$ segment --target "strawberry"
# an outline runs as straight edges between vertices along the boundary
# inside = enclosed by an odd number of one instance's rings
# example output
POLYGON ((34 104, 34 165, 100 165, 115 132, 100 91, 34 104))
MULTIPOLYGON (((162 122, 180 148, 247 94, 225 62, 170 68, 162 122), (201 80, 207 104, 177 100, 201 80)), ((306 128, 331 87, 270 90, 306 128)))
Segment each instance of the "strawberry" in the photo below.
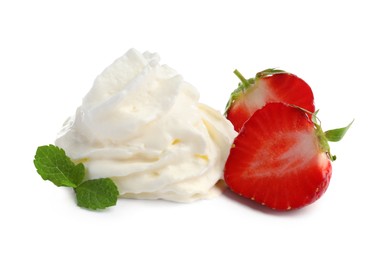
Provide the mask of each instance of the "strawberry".
POLYGON ((286 210, 299 208, 309 204, 321 197, 328 187, 332 172, 331 162, 337 158, 330 153, 328 141, 339 141, 350 127, 351 123, 346 127, 323 132, 321 126, 317 123, 316 115, 302 108, 281 103, 269 103, 262 108, 256 111, 244 125, 234 142, 225 166, 224 177, 226 183, 232 191, 276 210, 286 210))
POLYGON ((241 81, 236 90, 232 92, 230 99, 227 104, 225 115, 232 123, 236 131, 239 132, 243 125, 257 109, 262 108, 267 102, 280 102, 295 105, 305 109, 313 113, 315 110, 313 93, 309 85, 304 81, 295 75, 281 70, 271 69, 267 69, 256 74, 255 78, 245 79, 236 69, 234 72, 241 81))

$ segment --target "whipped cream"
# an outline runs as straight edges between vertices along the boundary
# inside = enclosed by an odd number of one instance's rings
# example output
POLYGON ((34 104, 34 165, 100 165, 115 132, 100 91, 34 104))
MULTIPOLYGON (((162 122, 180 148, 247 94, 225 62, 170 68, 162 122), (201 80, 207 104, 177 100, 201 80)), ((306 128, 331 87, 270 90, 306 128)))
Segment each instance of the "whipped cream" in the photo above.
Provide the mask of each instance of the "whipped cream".
POLYGON ((188 202, 220 194, 224 186, 223 177, 223 170, 231 145, 236 134, 231 123, 215 110, 199 102, 199 92, 167 65, 159 65, 159 55, 147 52, 142 54, 132 48, 102 72, 96 79, 93 86, 74 115, 66 121, 55 143, 66 151, 67 155, 76 162, 82 162, 86 166, 88 179, 92 179, 109 177, 116 183, 121 197, 147 199, 163 199, 182 202, 188 202))

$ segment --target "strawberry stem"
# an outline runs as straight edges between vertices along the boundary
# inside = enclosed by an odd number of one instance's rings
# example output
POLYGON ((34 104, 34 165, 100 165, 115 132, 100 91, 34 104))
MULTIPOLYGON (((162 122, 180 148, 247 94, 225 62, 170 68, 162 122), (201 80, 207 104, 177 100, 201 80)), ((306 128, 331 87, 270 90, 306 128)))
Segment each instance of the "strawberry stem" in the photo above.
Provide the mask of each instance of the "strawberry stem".
POLYGON ((234 73, 234 74, 240 79, 242 83, 245 88, 249 86, 250 84, 248 80, 236 69, 235 68, 234 73))

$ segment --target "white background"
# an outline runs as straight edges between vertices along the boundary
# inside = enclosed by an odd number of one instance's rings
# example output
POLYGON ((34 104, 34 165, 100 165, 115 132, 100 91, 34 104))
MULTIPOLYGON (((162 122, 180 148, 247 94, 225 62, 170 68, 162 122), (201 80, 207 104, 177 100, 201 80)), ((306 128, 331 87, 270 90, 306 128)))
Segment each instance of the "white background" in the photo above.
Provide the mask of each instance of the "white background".
POLYGON ((0 6, 0 62, 1 160, 0 259, 248 259, 388 259, 389 225, 388 203, 389 195, 387 99, 389 47, 389 11, 386 1, 201 1, 1 1, 0 6), (222 111, 230 93, 239 82, 232 72, 237 67, 247 78, 268 67, 278 67, 298 75, 311 85, 324 129, 342 127, 355 118, 355 122, 344 140, 331 146, 338 159, 333 165, 333 176, 329 189, 319 201, 303 209, 285 213, 277 213, 235 196, 229 192, 215 199, 183 204, 161 201, 119 200, 117 206, 103 212, 92 212, 76 207, 72 190, 57 187, 42 180, 35 170, 32 162, 37 147, 53 142, 64 120, 73 113, 99 73, 114 60, 131 48, 159 53, 163 62, 178 70, 185 79, 199 89, 202 101, 222 111))

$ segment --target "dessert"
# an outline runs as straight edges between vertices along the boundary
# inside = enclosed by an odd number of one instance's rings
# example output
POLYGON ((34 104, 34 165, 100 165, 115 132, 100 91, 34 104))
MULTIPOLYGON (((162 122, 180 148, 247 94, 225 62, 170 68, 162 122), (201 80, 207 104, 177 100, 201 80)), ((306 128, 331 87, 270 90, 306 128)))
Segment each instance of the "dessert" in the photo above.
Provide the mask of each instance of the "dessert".
POLYGON ((65 150, 67 155, 76 163, 84 163, 86 171, 86 179, 111 178, 119 190, 120 197, 146 199, 162 199, 183 202, 188 202, 220 194, 223 188, 223 171, 230 147, 236 134, 231 123, 218 112, 206 105, 199 103, 198 91, 167 65, 160 65, 158 55, 147 52, 143 54, 131 49, 102 72, 95 80, 93 86, 74 115, 65 122, 55 144, 65 150))
POLYGON ((144 199, 162 199, 180 202, 188 202, 215 196, 228 186, 233 192, 276 210, 288 210, 300 208, 312 203, 321 197, 328 187, 332 173, 332 163, 337 157, 331 154, 329 143, 341 140, 350 127, 352 122, 348 126, 323 132, 315 110, 313 93, 309 85, 295 75, 276 69, 267 69, 256 74, 255 78, 246 79, 235 69, 234 74, 241 80, 237 89, 233 91, 226 107, 226 118, 217 111, 199 102, 198 91, 167 65, 160 65, 158 55, 147 52, 143 54, 131 49, 102 72, 97 78, 73 116, 66 121, 54 145, 39 146, 34 159, 34 164, 40 176, 58 186, 70 187, 75 191, 77 203, 80 207, 99 210, 116 205, 118 197, 144 199))

